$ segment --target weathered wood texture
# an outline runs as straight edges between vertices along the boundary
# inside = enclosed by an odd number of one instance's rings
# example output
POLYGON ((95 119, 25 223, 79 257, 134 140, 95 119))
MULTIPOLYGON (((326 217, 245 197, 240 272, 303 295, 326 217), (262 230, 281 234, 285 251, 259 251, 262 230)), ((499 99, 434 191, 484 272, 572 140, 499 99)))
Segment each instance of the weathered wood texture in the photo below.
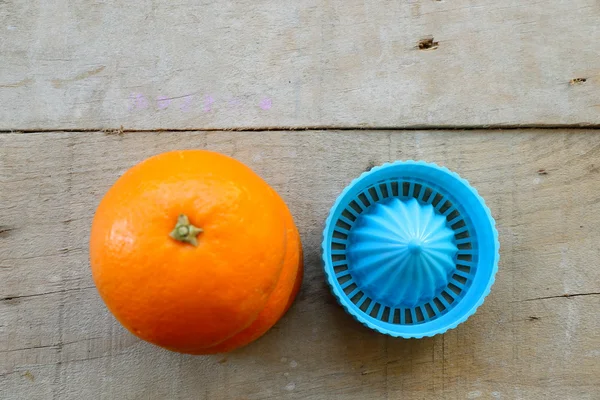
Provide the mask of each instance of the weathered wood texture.
POLYGON ((357 399, 598 399, 600 388, 600 230, 600 134, 559 131, 401 132, 212 132, 104 134, 82 133, 0 134, 0 399, 357 399), (278 190, 288 202, 300 228, 306 255, 306 277, 300 296, 288 315, 260 341, 229 355, 196 357, 173 354, 137 340, 117 324, 98 297, 89 272, 87 246, 90 221, 103 192, 130 166, 155 153, 178 148, 208 148, 230 154, 250 165, 278 190), (456 170, 480 190, 496 217, 501 239, 501 263, 495 286, 482 308, 464 324, 442 336, 420 340, 393 339, 369 331, 344 313, 328 292, 318 257, 322 224, 336 196, 348 182, 374 163, 409 158, 432 160, 456 170))
POLYGON ((394 127, 419 126, 463 126, 533 124, 600 124, 600 3, 596 0, 544 1, 502 0, 450 0, 369 1, 357 0, 176 1, 0 0, 0 130, 127 128, 134 129, 337 126, 394 127), (431 36, 434 41, 421 47, 418 42, 431 36))

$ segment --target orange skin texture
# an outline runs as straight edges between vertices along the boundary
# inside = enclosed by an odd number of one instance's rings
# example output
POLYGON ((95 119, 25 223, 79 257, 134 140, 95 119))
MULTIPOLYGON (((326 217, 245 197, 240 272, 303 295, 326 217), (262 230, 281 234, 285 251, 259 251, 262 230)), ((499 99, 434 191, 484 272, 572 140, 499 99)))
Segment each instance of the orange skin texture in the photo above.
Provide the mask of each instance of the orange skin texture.
POLYGON ((92 225, 90 241, 90 258, 93 277, 100 294, 109 309, 121 324, 141 339, 174 351, 193 354, 205 354, 230 350, 250 342, 266 332, 283 314, 293 299, 301 278, 301 253, 299 235, 284 202, 260 177, 242 163, 221 154, 200 150, 187 150, 164 153, 150 158, 130 169, 110 188, 98 207, 92 225), (198 247, 169 238, 179 214, 185 214, 193 225, 204 230, 197 236, 198 247), (281 299, 287 300, 282 312, 281 299))
POLYGON ((303 262, 302 247, 299 234, 294 222, 291 213, 281 198, 281 205, 285 212, 285 221, 287 229, 287 246, 283 270, 281 274, 278 282, 263 310, 252 324, 244 330, 234 336, 207 350, 202 354, 228 352, 240 347, 247 345, 260 337, 264 334, 285 314, 292 304, 300 288, 303 274, 303 262))

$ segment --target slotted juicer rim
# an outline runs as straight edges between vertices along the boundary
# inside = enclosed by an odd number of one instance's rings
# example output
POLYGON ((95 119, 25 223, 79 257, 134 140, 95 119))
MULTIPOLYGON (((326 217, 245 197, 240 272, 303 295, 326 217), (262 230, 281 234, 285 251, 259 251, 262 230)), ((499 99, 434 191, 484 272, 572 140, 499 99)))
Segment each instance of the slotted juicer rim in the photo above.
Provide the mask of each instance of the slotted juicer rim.
POLYGON ((465 179, 444 167, 422 161, 398 161, 376 167, 356 178, 341 193, 331 209, 323 231, 322 256, 327 280, 336 298, 349 314, 369 328, 395 337, 416 338, 438 334, 454 328, 474 314, 489 293, 495 280, 499 257, 499 242, 494 220, 482 197, 465 179), (454 232, 453 242, 457 247, 454 256, 454 269, 448 273, 448 284, 429 297, 425 296, 412 305, 386 302, 385 294, 376 299, 374 288, 360 287, 358 267, 352 266, 356 259, 351 257, 351 232, 361 218, 366 219, 375 208, 391 203, 397 198, 406 205, 413 201, 418 202, 425 211, 430 204, 439 216, 446 218, 448 228, 454 232))

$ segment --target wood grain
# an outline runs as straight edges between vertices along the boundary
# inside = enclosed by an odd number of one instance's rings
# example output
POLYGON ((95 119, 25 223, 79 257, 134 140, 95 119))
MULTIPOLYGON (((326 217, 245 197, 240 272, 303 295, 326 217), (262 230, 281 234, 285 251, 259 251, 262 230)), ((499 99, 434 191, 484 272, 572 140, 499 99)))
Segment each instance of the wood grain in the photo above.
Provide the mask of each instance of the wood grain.
POLYGON ((600 268, 600 195, 597 182, 600 176, 600 132, 526 131, 370 132, 203 132, 106 134, 102 132, 0 134, 0 398, 5 399, 337 399, 597 399, 600 392, 600 268), (86 250, 90 221, 102 194, 128 167, 157 152, 183 148, 207 148, 230 154, 251 166, 278 190, 288 202, 301 231, 306 255, 306 277, 300 296, 288 315, 261 340, 232 354, 204 357, 177 355, 139 341, 119 326, 102 304, 91 279, 86 250), (319 259, 321 228, 330 206, 343 187, 369 166, 394 159, 424 159, 445 165, 469 180, 483 195, 497 220, 501 243, 501 260, 497 281, 484 305, 465 323, 441 336, 420 340, 397 340, 371 332, 345 314, 327 291, 319 259))
POLYGON ((362 0, 336 0, 194 1, 161 2, 153 0, 128 1, 48 0, 41 2, 10 0, 0 2, 0 55, 0 130, 27 130, 124 128, 131 129, 183 129, 329 126, 333 127, 431 127, 450 126, 600 124, 600 43, 597 39, 600 5, 597 0, 546 1, 498 0, 423 0, 366 2, 362 0))

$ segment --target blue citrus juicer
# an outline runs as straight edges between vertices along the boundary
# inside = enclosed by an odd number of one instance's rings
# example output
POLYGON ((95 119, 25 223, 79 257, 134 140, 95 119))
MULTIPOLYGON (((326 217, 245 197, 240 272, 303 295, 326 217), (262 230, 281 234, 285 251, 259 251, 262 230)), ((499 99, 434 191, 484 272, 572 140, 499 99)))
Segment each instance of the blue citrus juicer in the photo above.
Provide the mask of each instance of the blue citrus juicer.
POLYGON ((346 311, 368 327, 391 336, 407 338, 419 338, 442 333, 465 321, 482 304, 494 281, 499 257, 499 245, 495 222, 483 200, 468 182, 446 168, 424 162, 400 161, 374 168, 354 180, 338 197, 327 218, 322 246, 324 269, 333 293, 346 311))

